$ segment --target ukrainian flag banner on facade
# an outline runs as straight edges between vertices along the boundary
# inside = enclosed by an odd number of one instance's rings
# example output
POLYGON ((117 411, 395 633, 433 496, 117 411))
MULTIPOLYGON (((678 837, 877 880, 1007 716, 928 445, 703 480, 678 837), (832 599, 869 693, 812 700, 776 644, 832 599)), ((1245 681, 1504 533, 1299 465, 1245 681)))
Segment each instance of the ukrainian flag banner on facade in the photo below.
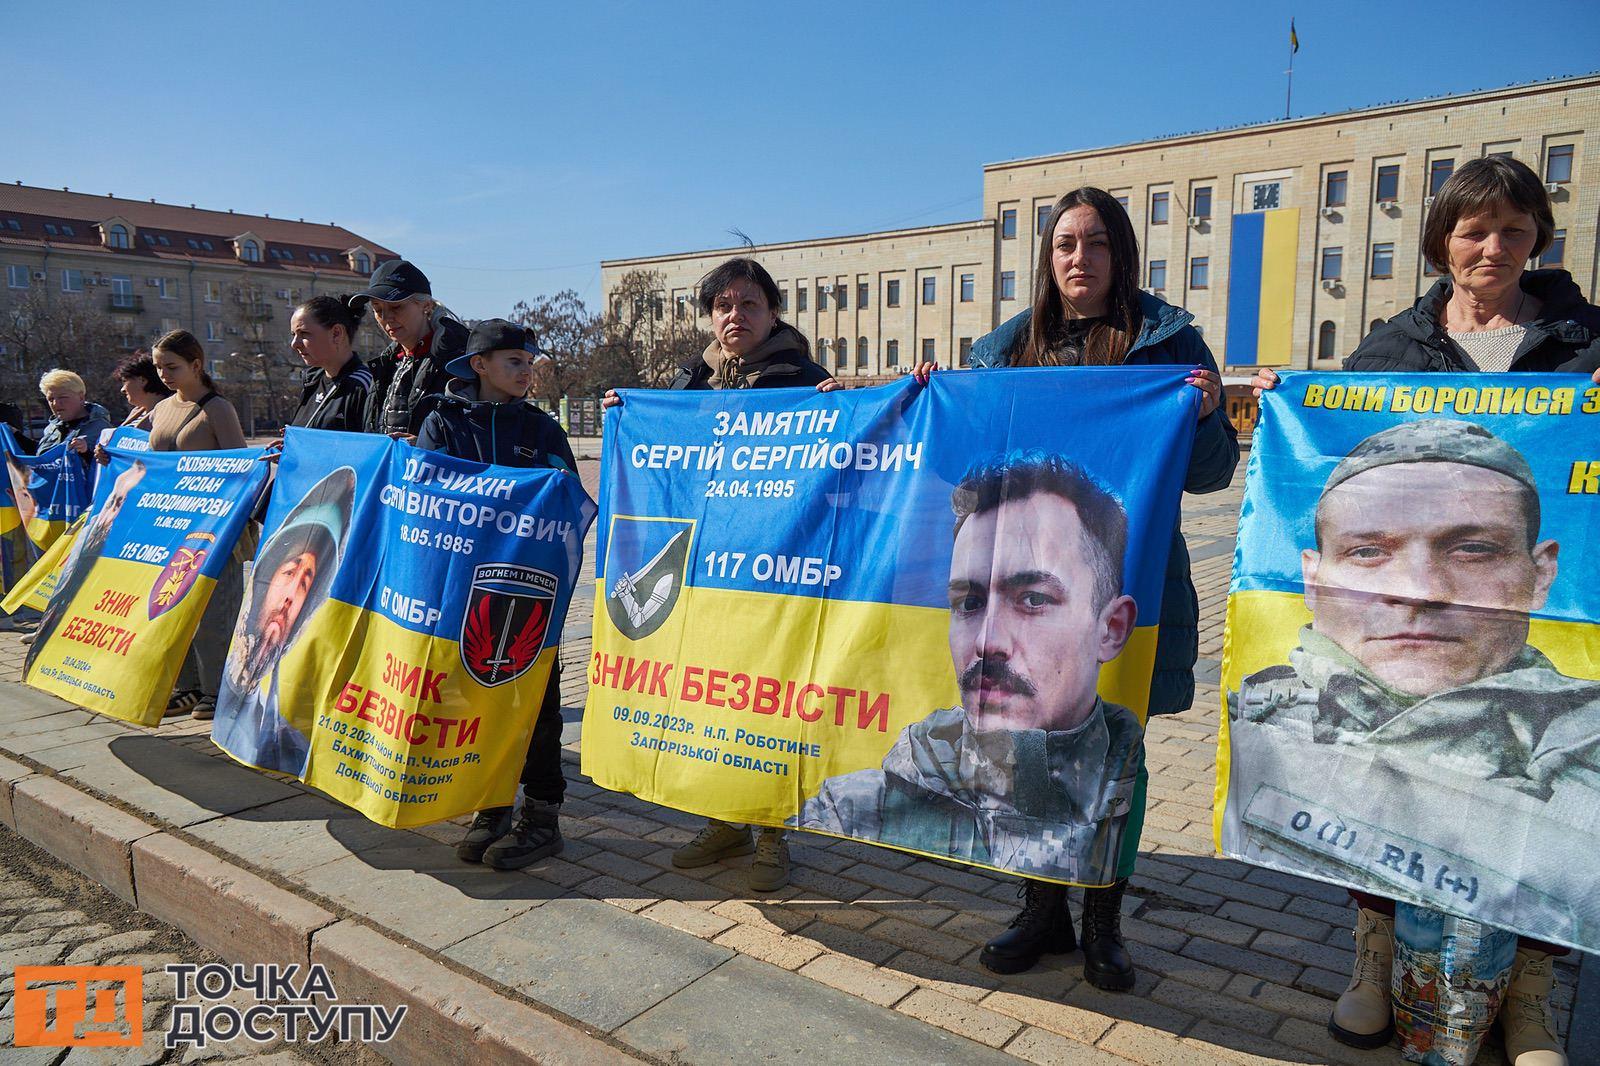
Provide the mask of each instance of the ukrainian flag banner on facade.
POLYGON ((1143 734, 1162 581, 1200 396, 1177 369, 1089 369, 1068 374, 1036 368, 933 376, 932 381, 845 392, 631 392, 607 415, 595 619, 582 765, 600 785, 685 810, 737 822, 793 826, 1067 883, 1108 884, 1131 859, 1143 734))
POLYGON ((1264 395, 1251 453, 1227 617, 1215 824, 1219 851, 1252 863, 1361 889, 1585 950, 1600 950, 1600 587, 1591 563, 1600 547, 1600 389, 1578 374, 1373 375, 1284 373, 1280 387, 1264 395))
POLYGON ((384 437, 292 428, 288 433, 261 541, 226 663, 213 731, 215 743, 245 764, 298 777, 386 826, 414 826, 512 802, 531 731, 552 667, 595 507, 575 476, 559 471, 489 466, 421 450, 384 437))
POLYGON ((206 452, 152 452, 111 446, 109 465, 100 473, 90 514, 73 543, 24 665, 26 683, 112 717, 145 725, 159 724, 183 660, 214 587, 268 480, 262 448, 206 452))
POLYGON ((36 455, 27 454, 19 445, 10 427, 0 423, 0 458, 4 461, 11 498, 20 525, 34 545, 42 550, 47 549, 89 505, 91 493, 90 473, 83 459, 64 442, 36 455))
MULTIPOLYGON (((63 564, 70 556, 78 534, 86 523, 88 516, 85 512, 74 519, 21 576, 0 586, 6 593, 0 604, 0 609, 9 614, 25 608, 43 611, 63 574, 63 564)), ((119 447, 134 452, 148 451, 148 432, 124 427, 106 433, 104 437, 107 447, 119 447)), ((0 503, 0 518, 4 518, 3 503, 0 503)), ((101 469, 97 465, 92 473, 101 469)))

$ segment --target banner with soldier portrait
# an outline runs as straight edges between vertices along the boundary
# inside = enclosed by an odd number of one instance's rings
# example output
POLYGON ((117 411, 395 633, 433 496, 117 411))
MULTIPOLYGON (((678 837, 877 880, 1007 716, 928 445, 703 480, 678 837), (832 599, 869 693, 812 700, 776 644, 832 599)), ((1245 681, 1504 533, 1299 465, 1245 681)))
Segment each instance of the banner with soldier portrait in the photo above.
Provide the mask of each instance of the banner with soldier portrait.
POLYGON ((91 506, 64 559, 25 662, 24 679, 28 684, 109 716, 144 725, 158 724, 212 591, 268 480, 261 448, 206 452, 153 452, 140 448, 144 441, 130 438, 126 447, 112 442, 109 464, 100 471, 91 506))
POLYGON ((217 744, 243 763, 297 777, 387 826, 414 826, 512 802, 531 731, 555 658, 594 506, 575 476, 561 471, 490 466, 425 451, 386 437, 290 428, 227 659, 212 734, 217 744))
POLYGON ((18 524, 37 549, 46 550, 89 506, 91 494, 91 472, 84 459, 65 442, 37 454, 30 454, 20 447, 10 427, 0 423, 0 459, 4 463, 6 485, 18 524))
POLYGON ((1372 375, 1285 373, 1280 387, 1265 394, 1253 442, 1228 607, 1215 825, 1219 850, 1232 857, 1422 905, 1549 941, 1600 951, 1600 655, 1600 587, 1591 567, 1600 537, 1600 388, 1575 374, 1372 375))
POLYGON ((1181 368, 1088 368, 1068 374, 1050 368, 952 374, 860 391, 624 392, 624 404, 607 412, 593 638, 582 766, 598 784, 687 811, 735 822, 797 827, 1056 881, 1105 885, 1130 866, 1142 808, 1143 735, 1164 573, 1200 400, 1181 368))

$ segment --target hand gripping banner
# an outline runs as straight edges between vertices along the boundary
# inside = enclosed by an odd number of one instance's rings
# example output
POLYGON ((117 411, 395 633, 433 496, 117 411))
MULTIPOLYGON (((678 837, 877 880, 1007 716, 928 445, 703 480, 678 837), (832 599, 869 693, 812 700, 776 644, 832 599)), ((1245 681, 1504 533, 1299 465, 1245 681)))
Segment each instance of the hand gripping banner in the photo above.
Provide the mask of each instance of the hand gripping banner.
POLYGON ((1139 775, 1160 594, 1200 398, 1178 369, 1095 369, 936 374, 926 388, 911 380, 861 391, 632 392, 607 415, 594 632, 582 764, 599 785, 700 814, 737 822, 788 825, 1058 881, 1104 884, 1117 877, 1139 775))
POLYGON ((244 763, 300 778, 386 826, 414 826, 512 802, 536 713, 553 666, 594 506, 576 477, 564 472, 489 466, 420 450, 385 437, 290 428, 261 541, 230 648, 213 728, 215 743, 244 763))
POLYGON ((1228 856, 1418 904, 1549 941, 1600 951, 1600 585, 1593 577, 1600 494, 1600 389, 1581 376, 1548 374, 1376 375, 1285 373, 1280 387, 1264 395, 1251 453, 1228 608, 1216 804, 1217 845, 1228 856))
POLYGON ((216 581, 232 560, 233 550, 268 479, 261 448, 206 452, 149 452, 112 445, 110 464, 99 475, 89 516, 74 539, 26 660, 24 679, 28 684, 116 718, 144 725, 158 724, 216 581))

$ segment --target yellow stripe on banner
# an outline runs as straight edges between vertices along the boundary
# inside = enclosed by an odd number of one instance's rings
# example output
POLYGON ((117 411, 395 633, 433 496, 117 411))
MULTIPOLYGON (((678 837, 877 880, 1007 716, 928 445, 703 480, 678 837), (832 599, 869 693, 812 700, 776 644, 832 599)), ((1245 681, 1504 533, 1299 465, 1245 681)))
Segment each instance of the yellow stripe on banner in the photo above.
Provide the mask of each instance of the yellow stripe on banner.
POLYGON ((1299 230, 1299 208, 1288 208, 1265 213, 1262 250, 1257 358, 1256 365, 1285 365, 1290 362, 1294 311, 1294 289, 1296 273, 1299 230))
MULTIPOLYGON (((780 824, 829 777, 878 766, 903 729, 934 711, 959 705, 959 692, 948 648, 948 609, 687 587, 664 625, 643 639, 631 641, 616 630, 603 607, 607 590, 597 582, 593 655, 586 667, 591 687, 584 720, 583 770, 603 786, 695 813, 737 822, 780 824), (726 765, 722 755, 747 756, 772 765, 758 772, 726 765), (813 744, 816 753, 796 751, 797 746, 813 744)), ((1121 656, 1101 669, 1100 694, 1144 717, 1157 635, 1154 626, 1137 628, 1121 656)))
POLYGON ((61 569, 85 521, 80 518, 66 534, 60 536, 16 582, 0 602, 0 610, 13 614, 25 606, 39 611, 45 608, 61 576, 61 569))
MULTIPOLYGON (((1221 830, 1230 769, 1227 704, 1228 693, 1237 691, 1243 678, 1274 665, 1287 664, 1290 652, 1298 646, 1300 630, 1313 620, 1301 594, 1261 590, 1235 592, 1228 600, 1220 682, 1221 704, 1213 819, 1214 843, 1221 852, 1221 830)), ((1600 624, 1534 618, 1530 621, 1528 643, 1549 657, 1557 670, 1570 677, 1600 679, 1600 624)))

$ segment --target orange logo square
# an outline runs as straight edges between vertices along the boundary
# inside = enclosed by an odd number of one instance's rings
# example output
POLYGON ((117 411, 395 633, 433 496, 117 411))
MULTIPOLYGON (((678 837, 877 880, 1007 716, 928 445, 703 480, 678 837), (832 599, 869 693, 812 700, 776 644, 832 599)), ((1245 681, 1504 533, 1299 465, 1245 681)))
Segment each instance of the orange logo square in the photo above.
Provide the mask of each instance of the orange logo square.
POLYGON ((84 1047, 138 1047, 143 1041, 142 969, 137 966, 18 966, 14 973, 14 1041, 16 1046, 84 1047))

